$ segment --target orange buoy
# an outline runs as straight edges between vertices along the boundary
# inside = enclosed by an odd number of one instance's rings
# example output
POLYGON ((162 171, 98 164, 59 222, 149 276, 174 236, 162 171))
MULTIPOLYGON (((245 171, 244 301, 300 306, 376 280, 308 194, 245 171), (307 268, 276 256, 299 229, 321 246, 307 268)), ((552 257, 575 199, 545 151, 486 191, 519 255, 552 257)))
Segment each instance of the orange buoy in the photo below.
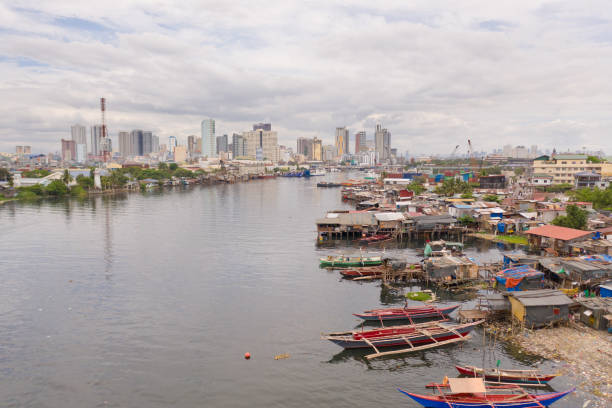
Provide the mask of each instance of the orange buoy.
POLYGON ((247 352, 244 354, 244 358, 246 359, 250 359, 251 356, 249 352, 247 352))

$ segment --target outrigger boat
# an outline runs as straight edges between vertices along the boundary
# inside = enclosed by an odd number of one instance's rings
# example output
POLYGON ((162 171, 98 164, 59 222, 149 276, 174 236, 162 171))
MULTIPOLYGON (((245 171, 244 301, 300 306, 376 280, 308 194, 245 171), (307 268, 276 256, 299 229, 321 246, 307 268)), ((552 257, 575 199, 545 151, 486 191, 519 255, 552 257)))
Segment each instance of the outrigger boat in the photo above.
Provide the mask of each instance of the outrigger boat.
POLYGON ((336 257, 332 256, 328 256, 320 259, 320 266, 325 267, 357 267, 372 266, 381 265, 383 261, 381 256, 365 257, 354 257, 338 256, 336 257))
POLYGON ((324 334, 322 338, 330 341, 346 349, 366 348, 372 347, 376 353, 365 356, 369 359, 388 355, 399 354, 432 348, 467 340, 468 335, 475 326, 481 324, 484 320, 464 324, 456 324, 441 322, 432 322, 375 329, 366 331, 361 330, 324 334), (380 347, 397 347, 399 346, 409 346, 403 349, 385 352, 379 352, 380 347))
POLYGON ((384 266, 380 265, 382 266, 362 267, 354 269, 346 269, 340 270, 340 274, 347 279, 351 279, 365 277, 376 277, 380 278, 385 270, 384 266))
MULTIPOLYGON (((491 368, 484 371, 484 377, 487 382, 510 383, 532 385, 544 385, 561 374, 543 374, 538 370, 516 370, 491 368)), ((470 366, 456 366, 456 369, 463 375, 473 377, 483 377, 483 369, 478 367, 470 366)))
POLYGON ((317 187, 341 187, 342 185, 343 184, 331 182, 318 182, 317 185, 317 187))
POLYGON ((406 395, 424 407, 431 408, 539 408, 548 406, 572 392, 575 388, 562 392, 556 392, 540 394, 530 394, 520 387, 516 385, 485 386, 482 378, 449 378, 448 383, 436 384, 429 384, 428 387, 435 388, 439 391, 439 395, 421 395, 398 389, 401 393, 406 395), (490 393, 496 390, 509 391, 511 393, 490 393), (451 393, 445 393, 442 388, 450 388, 451 393), (511 392, 519 392, 516 395, 511 392))
POLYGON ((446 319, 450 313, 457 309, 460 305, 449 306, 440 308, 426 305, 427 306, 421 306, 398 308, 376 309, 366 311, 360 314, 355 314, 353 315, 367 321, 383 321, 406 320, 432 318, 437 318, 446 319))
POLYGON ((381 242, 386 241, 392 239, 391 234, 378 234, 372 236, 363 238, 359 240, 360 245, 361 244, 368 244, 381 242))

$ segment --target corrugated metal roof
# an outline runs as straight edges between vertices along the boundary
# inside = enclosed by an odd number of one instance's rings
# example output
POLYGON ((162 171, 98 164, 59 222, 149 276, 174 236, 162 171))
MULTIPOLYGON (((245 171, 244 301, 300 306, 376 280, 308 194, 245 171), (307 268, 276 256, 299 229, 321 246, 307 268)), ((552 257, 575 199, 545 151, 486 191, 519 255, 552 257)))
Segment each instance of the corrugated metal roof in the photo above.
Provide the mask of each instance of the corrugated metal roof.
POLYGON ((586 231, 563 227, 552 225, 545 225, 543 226, 529 229, 526 234, 546 237, 555 239, 559 239, 565 241, 570 240, 588 235, 594 233, 591 231, 586 231))
POLYGON ((549 289, 544 289, 540 290, 534 290, 515 292, 509 292, 509 295, 514 297, 525 306, 556 306, 573 304, 574 302, 561 291, 549 289))
POLYGON ((375 218, 380 221, 399 221, 404 220, 405 217, 404 217, 402 213, 390 212, 386 212, 388 213, 377 213, 375 214, 375 218))

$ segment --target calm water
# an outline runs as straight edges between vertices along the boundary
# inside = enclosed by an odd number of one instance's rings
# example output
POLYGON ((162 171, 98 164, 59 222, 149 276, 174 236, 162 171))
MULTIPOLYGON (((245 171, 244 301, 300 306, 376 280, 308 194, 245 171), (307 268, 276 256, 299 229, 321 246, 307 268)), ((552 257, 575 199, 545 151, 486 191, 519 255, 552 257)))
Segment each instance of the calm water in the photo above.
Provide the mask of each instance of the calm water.
MULTIPOLYGON (((341 203, 338 189, 316 189, 316 180, 280 179, 143 194, 35 204, 8 203, 0 207, 0 277, 3 281, 0 308, 0 407, 329 407, 417 406, 396 391, 397 387, 424 393, 423 384, 455 374, 453 364, 482 364, 482 338, 479 332, 462 347, 451 347, 365 363, 361 353, 342 352, 341 348, 319 338, 321 332, 349 329, 359 324, 351 313, 402 300, 381 290, 378 284, 341 281, 337 273, 319 269, 317 259, 328 253, 350 253, 350 249, 316 247, 314 221, 329 209, 349 208, 341 203), (274 360, 275 354, 290 353, 290 359, 274 360), (253 354, 250 362, 243 359, 245 351, 253 354)), ((517 360, 499 343, 491 359, 519 367, 530 362, 517 360)), ((500 249, 470 249, 469 254, 480 260, 498 260, 500 249)), ((415 250, 390 248, 387 252, 410 259, 418 259, 415 250)), ((555 404, 559 407, 573 407, 587 398, 580 394, 555 404)), ((573 379, 555 379, 554 388, 565 389, 573 379)), ((557 370, 553 362, 531 362, 546 369, 557 370)))

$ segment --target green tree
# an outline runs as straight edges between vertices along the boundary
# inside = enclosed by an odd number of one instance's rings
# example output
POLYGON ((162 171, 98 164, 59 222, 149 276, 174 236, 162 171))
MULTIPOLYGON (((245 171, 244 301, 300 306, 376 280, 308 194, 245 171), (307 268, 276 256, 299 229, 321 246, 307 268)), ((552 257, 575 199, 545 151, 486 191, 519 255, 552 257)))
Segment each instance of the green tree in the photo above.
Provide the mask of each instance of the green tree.
POLYGON ((67 186, 63 181, 64 180, 54 180, 45 187, 45 191, 48 195, 53 196, 60 197, 64 196, 68 194, 69 190, 67 186))
POLYGON ((572 189, 574 185, 567 183, 560 183, 562 184, 557 184, 549 186, 546 187, 546 191, 549 192, 566 192, 572 189))
POLYGON ((73 177, 72 177, 67 169, 65 169, 61 181, 66 185, 68 185, 73 179, 73 177))
POLYGON ((587 157, 587 163, 601 163, 606 162, 604 161, 606 160, 599 157, 590 155, 588 156, 587 157))
POLYGON ((462 216, 457 219, 458 222, 463 225, 467 225, 475 223, 476 221, 471 215, 467 214, 462 216))
POLYGON ((415 180, 414 179, 411 183, 406 186, 406 190, 414 192, 415 195, 419 195, 423 193, 426 189, 425 188, 422 184, 415 180))
POLYGON ((516 176, 520 176, 524 174, 525 170, 525 168, 523 167, 519 167, 515 169, 514 168, 514 172, 516 176))
POLYGON ((487 195, 483 196, 483 201, 491 202, 495 202, 499 203, 501 202, 501 198, 499 196, 492 194, 487 195))
POLYGON ((173 176, 178 177, 193 177, 193 172, 187 169, 181 168, 179 168, 174 171, 173 176))
POLYGON ((178 164, 176 163, 170 163, 168 167, 170 171, 174 171, 178 168, 178 164))
POLYGON ((552 222, 553 225, 561 226, 569 228, 577 229, 581 229, 583 230, 587 228, 588 212, 575 205, 568 205, 566 209, 566 216, 559 216, 555 218, 552 222))
POLYGON ((435 193, 446 196, 453 196, 456 194, 472 194, 472 186, 467 182, 462 181, 454 178, 450 178, 443 181, 442 185, 436 188, 435 193))
POLYGON ((94 184, 94 180, 93 178, 82 175, 77 175, 76 180, 77 184, 86 190, 93 188, 94 184))
POLYGON ((163 162, 160 162, 158 166, 158 169, 161 170, 168 170, 168 166, 167 163, 163 162))
POLYGON ((48 175, 52 173, 48 170, 42 169, 33 169, 35 170, 26 171, 22 172, 22 177, 27 178, 40 178, 48 176, 48 175))
POLYGON ((7 181, 11 187, 12 185, 13 187, 13 177, 9 170, 4 168, 0 168, 0 180, 3 181, 7 181))

